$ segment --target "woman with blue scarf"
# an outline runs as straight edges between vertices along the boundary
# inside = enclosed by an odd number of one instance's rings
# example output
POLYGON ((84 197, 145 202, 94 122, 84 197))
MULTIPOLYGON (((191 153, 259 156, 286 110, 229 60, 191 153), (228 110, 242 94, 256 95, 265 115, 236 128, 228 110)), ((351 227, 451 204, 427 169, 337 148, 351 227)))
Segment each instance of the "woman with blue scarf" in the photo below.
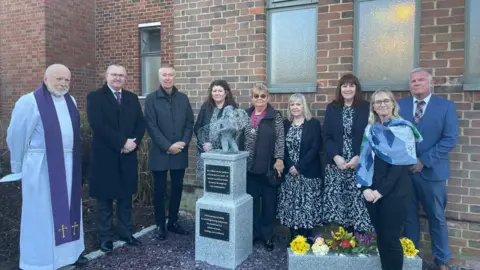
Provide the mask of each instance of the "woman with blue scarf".
POLYGON ((407 210, 411 202, 412 190, 411 180, 408 175, 409 167, 417 163, 415 144, 423 139, 412 123, 402 119, 398 113, 399 107, 393 94, 387 90, 379 90, 372 95, 369 119, 369 123, 365 130, 360 153, 360 160, 357 171, 357 183, 363 191, 370 217, 377 234, 377 244, 383 270, 403 269, 403 251, 400 241, 402 227, 407 215, 407 210))

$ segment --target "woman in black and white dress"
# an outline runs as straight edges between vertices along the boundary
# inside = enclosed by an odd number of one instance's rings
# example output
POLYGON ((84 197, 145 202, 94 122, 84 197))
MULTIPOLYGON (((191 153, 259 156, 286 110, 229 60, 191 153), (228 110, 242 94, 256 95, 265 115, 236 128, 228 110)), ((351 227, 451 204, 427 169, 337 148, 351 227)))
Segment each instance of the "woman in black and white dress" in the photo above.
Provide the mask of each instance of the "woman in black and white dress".
POLYGON ((305 96, 301 94, 294 94, 289 98, 288 119, 284 121, 285 139, 285 170, 286 168, 285 181, 281 185, 279 190, 277 216, 280 220, 281 224, 290 228, 291 240, 299 234, 306 237, 310 236, 311 229, 316 225, 321 223, 322 215, 322 191, 321 187, 322 183, 322 170, 320 158, 320 152, 322 144, 322 135, 320 123, 317 119, 313 118, 306 102, 305 96))
POLYGON ((343 226, 347 231, 354 232, 371 232, 373 229, 362 194, 361 190, 356 187, 356 169, 359 159, 360 147, 366 125, 367 126, 369 114, 369 103, 361 99, 361 87, 358 78, 352 74, 346 74, 341 78, 337 87, 336 98, 332 103, 328 104, 326 111, 323 129, 324 133, 324 144, 327 155, 327 165, 325 171, 324 197, 324 222, 343 226))

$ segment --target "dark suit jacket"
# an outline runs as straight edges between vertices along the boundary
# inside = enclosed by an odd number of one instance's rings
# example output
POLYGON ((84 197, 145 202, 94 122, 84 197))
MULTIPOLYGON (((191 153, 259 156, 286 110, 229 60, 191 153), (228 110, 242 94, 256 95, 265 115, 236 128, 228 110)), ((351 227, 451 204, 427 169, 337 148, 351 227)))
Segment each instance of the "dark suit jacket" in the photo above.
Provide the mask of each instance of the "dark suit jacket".
POLYGON ((137 95, 124 89, 122 90, 121 99, 121 105, 118 104, 112 92, 106 83, 101 88, 88 94, 87 99, 87 116, 93 135, 92 141, 90 171, 89 180, 89 188, 90 196, 101 199, 123 198, 127 198, 137 192, 138 173, 137 150, 140 145, 145 132, 145 122, 140 104, 137 95), (121 154, 121 150, 126 142, 128 138, 136 138, 136 142, 137 146, 136 150, 126 154, 121 154))
MULTIPOLYGON (((296 164, 292 161, 288 152, 287 146, 285 144, 285 167, 286 173, 294 165, 298 172, 308 178, 315 178, 322 177, 322 169, 320 157, 320 152, 322 144, 322 135, 320 122, 316 118, 312 118, 309 120, 304 122, 303 127, 300 145, 300 155, 299 160, 296 164)), ((285 139, 292 123, 288 120, 284 120, 285 139)))
POLYGON ((184 169, 188 167, 188 149, 193 133, 194 115, 188 98, 185 94, 180 92, 174 87, 170 96, 167 95, 161 87, 147 96, 145 102, 145 116, 147 124, 147 130, 152 142, 150 147, 149 162, 149 166, 152 171, 158 171, 184 169), (180 141, 184 142, 186 145, 180 153, 174 155, 166 153, 171 145, 180 141))
MULTIPOLYGON (((420 159, 424 165, 423 169, 420 173, 424 179, 432 181, 446 180, 450 177, 449 160, 449 152, 454 148, 457 143, 458 132, 459 128, 458 117, 456 111, 456 107, 454 103, 450 101, 440 97, 432 95, 428 104, 425 110, 424 115, 417 127, 423 138, 423 141, 417 144, 416 150, 418 159, 420 159)), ((398 101, 400 108, 400 114, 404 119, 414 123, 413 101, 413 97, 409 96, 398 101)))
MULTIPOLYGON (((327 155, 327 160, 328 164, 335 164, 333 158, 337 155, 342 156, 343 140, 343 133, 344 129, 343 124, 342 113, 343 107, 337 105, 332 102, 327 106, 323 128, 324 134, 324 148, 327 155)), ((360 148, 365 128, 368 124, 369 110, 369 102, 363 101, 355 107, 352 131, 353 138, 352 139, 352 144, 354 155, 360 155, 360 148)))

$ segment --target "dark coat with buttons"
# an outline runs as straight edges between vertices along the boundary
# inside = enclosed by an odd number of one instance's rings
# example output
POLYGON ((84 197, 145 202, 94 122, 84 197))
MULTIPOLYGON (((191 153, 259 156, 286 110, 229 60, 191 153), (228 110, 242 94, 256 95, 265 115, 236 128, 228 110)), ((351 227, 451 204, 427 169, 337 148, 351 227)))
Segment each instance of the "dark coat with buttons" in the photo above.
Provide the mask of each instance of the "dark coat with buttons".
POLYGON ((194 118, 193 111, 188 98, 184 93, 179 92, 177 88, 173 87, 171 94, 169 95, 161 87, 146 97, 144 110, 147 127, 147 131, 151 139, 149 159, 149 166, 152 171, 158 171, 184 169, 188 167, 188 148, 192 137, 193 131, 194 118), (171 145, 180 141, 184 142, 186 145, 182 151, 174 155, 166 153, 171 145))
POLYGON ((138 180, 137 150, 142 147, 141 143, 145 133, 145 122, 139 100, 136 94, 126 90, 122 89, 120 106, 117 102, 114 95, 106 83, 103 87, 88 94, 87 99, 87 113, 88 121, 92 130, 92 140, 89 170, 89 192, 91 197, 99 199, 129 198, 137 192, 138 180), (120 153, 128 138, 136 138, 137 149, 129 153, 120 153))

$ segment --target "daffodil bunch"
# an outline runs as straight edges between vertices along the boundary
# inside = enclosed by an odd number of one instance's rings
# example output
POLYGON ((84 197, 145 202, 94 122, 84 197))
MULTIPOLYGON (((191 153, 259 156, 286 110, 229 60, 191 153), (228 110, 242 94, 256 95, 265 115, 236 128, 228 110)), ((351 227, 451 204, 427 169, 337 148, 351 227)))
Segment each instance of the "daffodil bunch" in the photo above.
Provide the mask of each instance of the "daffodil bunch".
POLYGON ((409 239, 404 237, 400 239, 404 254, 404 256, 412 258, 416 256, 419 251, 420 250, 416 249, 414 243, 409 239))
POLYGON ((329 246, 327 245, 322 237, 318 237, 315 241, 312 246, 312 252, 316 255, 326 255, 329 251, 329 246))
POLYGON ((290 244, 290 249, 296 254, 306 254, 310 249, 310 244, 307 243, 307 239, 304 237, 300 235, 298 235, 290 244))

